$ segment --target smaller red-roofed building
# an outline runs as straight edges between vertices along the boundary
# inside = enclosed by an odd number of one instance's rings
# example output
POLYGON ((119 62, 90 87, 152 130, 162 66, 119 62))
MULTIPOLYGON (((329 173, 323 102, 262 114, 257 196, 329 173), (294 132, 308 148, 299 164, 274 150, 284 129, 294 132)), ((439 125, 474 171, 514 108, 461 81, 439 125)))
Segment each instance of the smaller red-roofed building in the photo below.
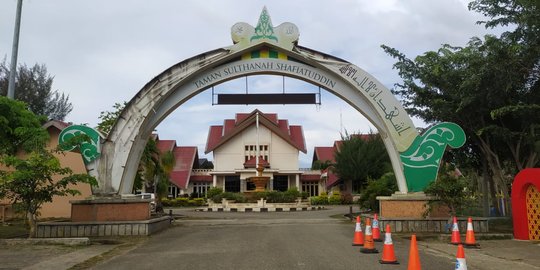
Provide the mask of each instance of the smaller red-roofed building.
MULTIPOLYGON (((328 190, 335 188, 342 192, 354 193, 359 189, 354 185, 351 180, 342 179, 333 171, 331 166, 321 171, 321 176, 325 181, 325 189, 328 190)), ((335 153, 339 152, 343 142, 342 140, 335 140, 333 146, 328 147, 326 146, 320 146, 314 147, 314 151, 312 163, 312 166, 317 163, 322 164, 326 163, 331 164, 335 164, 335 153)), ((366 134, 356 134, 352 135, 358 137, 363 140, 367 140, 374 135, 366 134)))

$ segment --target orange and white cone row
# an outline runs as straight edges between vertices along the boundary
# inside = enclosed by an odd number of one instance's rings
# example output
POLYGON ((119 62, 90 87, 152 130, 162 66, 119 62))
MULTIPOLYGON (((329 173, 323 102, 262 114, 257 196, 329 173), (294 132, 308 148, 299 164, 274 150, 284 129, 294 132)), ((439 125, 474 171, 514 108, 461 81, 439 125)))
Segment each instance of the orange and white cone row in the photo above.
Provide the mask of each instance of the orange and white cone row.
POLYGON ((479 246, 476 242, 474 234, 474 231, 471 217, 469 217, 468 220, 467 225, 467 229, 465 241, 465 247, 470 248, 478 248, 479 246))
POLYGON ((458 249, 456 257, 456 264, 455 269, 458 270, 467 270, 467 266, 464 253, 463 245, 459 244, 458 247, 458 249))
POLYGON ((391 236, 391 231, 390 226, 388 223, 386 226, 385 233, 385 237, 383 249, 382 256, 381 260, 379 260, 380 264, 399 264, 395 256, 394 248, 393 243, 391 236))
POLYGON ((357 216, 355 230, 353 240, 352 246, 362 246, 364 243, 364 237, 361 226, 360 216, 357 216))
POLYGON ((376 242, 382 242, 379 225, 378 215, 375 212, 372 224, 372 226, 373 240, 376 242))
POLYGON ((449 243, 456 245, 461 243, 460 235, 456 217, 453 217, 452 233, 451 238, 451 242, 449 243))
POLYGON ((364 243, 363 248, 360 249, 360 252, 365 253, 378 253, 378 250, 374 247, 374 243, 372 234, 371 223, 369 218, 366 218, 366 222, 365 233, 364 243))

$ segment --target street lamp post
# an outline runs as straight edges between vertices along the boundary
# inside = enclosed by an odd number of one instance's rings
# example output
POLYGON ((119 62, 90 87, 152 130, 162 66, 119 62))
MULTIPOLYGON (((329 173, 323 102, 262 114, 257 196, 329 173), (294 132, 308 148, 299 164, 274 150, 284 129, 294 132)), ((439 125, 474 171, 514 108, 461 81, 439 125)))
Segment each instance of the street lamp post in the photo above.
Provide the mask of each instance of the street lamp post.
POLYGON ((13 42, 11 62, 10 73, 7 97, 13 99, 15 98, 15 80, 17 64, 18 47, 20 27, 21 16, 22 4, 23 0, 18 0, 17 5, 16 17, 15 24, 13 42))

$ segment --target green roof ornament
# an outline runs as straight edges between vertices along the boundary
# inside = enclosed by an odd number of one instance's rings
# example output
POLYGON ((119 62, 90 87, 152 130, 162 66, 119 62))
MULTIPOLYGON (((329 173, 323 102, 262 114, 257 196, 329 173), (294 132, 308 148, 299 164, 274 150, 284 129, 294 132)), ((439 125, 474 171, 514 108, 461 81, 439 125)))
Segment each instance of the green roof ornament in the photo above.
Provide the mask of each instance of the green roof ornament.
POLYGON ((466 140, 466 136, 462 128, 455 123, 447 122, 442 122, 431 127, 421 135, 416 137, 412 144, 406 151, 400 153, 407 185, 409 192, 415 192, 422 191, 428 186, 430 182, 435 181, 445 149, 449 146, 452 148, 458 148, 464 145, 466 140))
POLYGON ((94 129, 84 125, 72 125, 62 130, 59 136, 59 145, 62 145, 68 142, 75 137, 83 134, 89 137, 90 141, 79 142, 78 145, 70 145, 67 147, 63 147, 63 151, 79 151, 83 158, 83 160, 86 165, 99 158, 101 152, 100 149, 100 136, 99 132, 94 129))
POLYGON ((254 35, 250 38, 250 42, 251 41, 259 39, 267 39, 274 40, 278 43, 278 38, 274 35, 274 31, 270 16, 269 15, 267 10, 265 6, 260 15, 258 23, 255 29, 255 35, 254 35))
POLYGON ((263 9, 261 13, 256 27, 254 27, 248 23, 240 22, 232 26, 231 31, 231 35, 234 45, 228 48, 233 51, 238 51, 262 43, 269 43, 290 51, 298 41, 299 35, 299 31, 296 25, 288 22, 283 23, 274 28, 270 16, 265 6, 263 9))

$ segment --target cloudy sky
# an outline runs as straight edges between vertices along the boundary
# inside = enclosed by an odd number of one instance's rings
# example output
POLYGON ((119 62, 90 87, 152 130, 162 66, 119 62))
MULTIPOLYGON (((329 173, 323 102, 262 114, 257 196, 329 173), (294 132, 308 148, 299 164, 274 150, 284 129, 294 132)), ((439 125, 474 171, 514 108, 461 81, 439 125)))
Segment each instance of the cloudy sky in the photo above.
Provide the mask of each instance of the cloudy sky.
MULTIPOLYGON (((392 66, 395 61, 383 52, 379 45, 384 44, 398 49, 410 57, 438 48, 445 43, 463 47, 471 36, 482 36, 490 32, 474 22, 483 19, 480 15, 467 10, 467 0, 351 0, 317 1, 308 0, 238 1, 210 0, 201 1, 147 0, 112 1, 108 0, 24 0, 18 62, 27 64, 44 63, 54 78, 53 88, 69 95, 74 108, 67 120, 74 123, 86 123, 95 127, 101 111, 110 110, 115 102, 127 101, 150 80, 169 67, 185 59, 207 51, 231 45, 230 27, 237 22, 246 22, 255 26, 263 6, 268 8, 274 27, 286 21, 296 24, 300 31, 300 45, 336 56, 353 63, 367 71, 390 88, 400 80, 392 66)), ((197 145, 202 158, 209 125, 221 124, 224 118, 234 118, 235 112, 251 112, 255 107, 264 112, 278 113, 280 118, 289 119, 289 123, 303 126, 308 148, 307 155, 301 154, 301 167, 309 167, 315 146, 329 146, 339 137, 342 128, 350 132, 366 132, 374 128, 360 114, 346 103, 323 90, 322 105, 212 106, 212 97, 209 91, 200 94, 181 106, 157 127, 161 139, 176 139, 179 145, 197 145)), ((0 58, 10 59, 16 6, 17 0, 0 0, 0 58)), ((250 92, 282 92, 282 77, 259 76, 248 78, 250 92)), ((318 92, 318 88, 286 78, 285 89, 290 92, 307 91, 318 92)), ((245 91, 243 80, 230 82, 216 87, 217 92, 245 91)), ((420 120, 414 120, 418 126, 424 125, 420 120)))

